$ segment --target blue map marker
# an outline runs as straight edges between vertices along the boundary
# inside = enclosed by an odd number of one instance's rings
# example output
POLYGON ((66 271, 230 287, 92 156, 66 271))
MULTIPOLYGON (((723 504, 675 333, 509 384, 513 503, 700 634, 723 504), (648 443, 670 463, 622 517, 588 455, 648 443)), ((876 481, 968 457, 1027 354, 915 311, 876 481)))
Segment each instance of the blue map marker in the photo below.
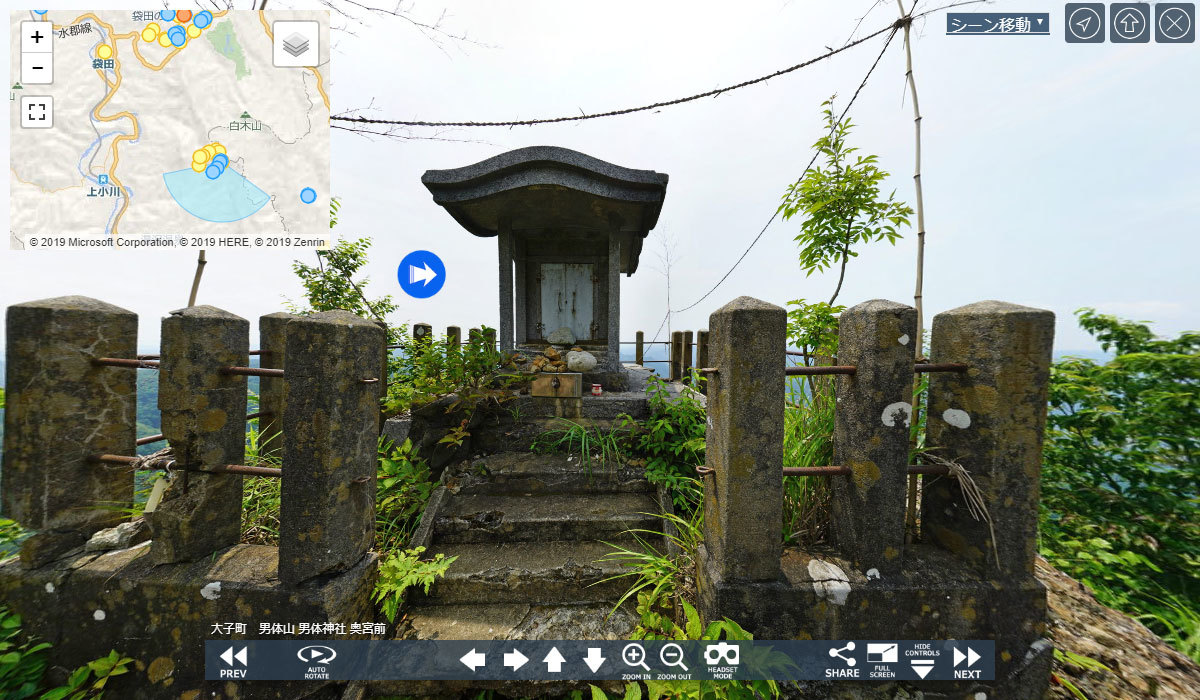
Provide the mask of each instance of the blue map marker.
POLYGON ((317 196, 316 191, 310 187, 304 187, 300 193, 300 198, 303 203, 310 204, 316 200, 317 196))
POLYGON ((415 298, 424 299, 431 297, 440 291, 444 284, 446 272, 444 264, 437 255, 425 250, 418 250, 410 253, 403 258, 398 268, 397 275, 400 286, 405 293, 415 298))

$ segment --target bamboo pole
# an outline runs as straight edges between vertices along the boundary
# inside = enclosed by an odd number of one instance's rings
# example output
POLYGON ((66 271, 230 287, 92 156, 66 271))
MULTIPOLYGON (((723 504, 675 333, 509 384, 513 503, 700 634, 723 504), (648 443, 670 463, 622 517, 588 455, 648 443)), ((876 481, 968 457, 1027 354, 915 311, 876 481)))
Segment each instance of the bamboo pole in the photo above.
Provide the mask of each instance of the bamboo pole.
MULTIPOLYGON (((903 7, 903 0, 897 0, 901 18, 904 22, 904 43, 906 55, 906 80, 909 87, 913 105, 915 150, 914 183, 916 202, 917 232, 917 259, 915 280, 914 305, 916 312, 916 336, 914 340, 914 356, 918 362, 923 356, 923 273, 925 234, 923 196, 921 173, 921 118, 917 89, 913 72, 910 30, 912 19, 903 7)), ((912 540, 916 532, 916 518, 918 487, 918 474, 910 474, 908 478, 906 513, 906 528, 908 541, 912 540)), ((920 407, 918 397, 919 377, 914 382, 914 393, 912 423, 918 425, 920 407)))

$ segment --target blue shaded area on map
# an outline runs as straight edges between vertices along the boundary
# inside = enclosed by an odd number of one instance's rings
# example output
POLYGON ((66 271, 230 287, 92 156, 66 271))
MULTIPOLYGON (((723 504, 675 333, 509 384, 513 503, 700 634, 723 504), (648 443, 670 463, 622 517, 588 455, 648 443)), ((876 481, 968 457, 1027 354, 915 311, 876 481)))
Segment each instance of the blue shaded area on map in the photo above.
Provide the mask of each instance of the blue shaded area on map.
POLYGON ((243 219, 255 213, 269 201, 270 196, 237 172, 230 170, 218 179, 210 180, 206 175, 187 169, 164 173, 163 177, 169 192, 180 206, 194 216, 203 220, 214 222, 231 222, 243 219))

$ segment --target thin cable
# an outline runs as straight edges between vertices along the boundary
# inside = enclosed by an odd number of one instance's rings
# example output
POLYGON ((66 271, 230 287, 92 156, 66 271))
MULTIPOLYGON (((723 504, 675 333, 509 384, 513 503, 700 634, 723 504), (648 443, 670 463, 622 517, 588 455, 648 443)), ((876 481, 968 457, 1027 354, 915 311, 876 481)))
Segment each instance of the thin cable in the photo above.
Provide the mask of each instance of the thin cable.
MULTIPOLYGON (((682 309, 669 311, 668 313, 681 313, 689 310, 700 304, 718 288, 732 273, 762 237, 778 216, 779 212, 778 207, 756 236, 734 264, 716 284, 694 303, 682 309)), ((883 57, 901 25, 893 27, 882 49, 869 69, 848 103, 831 130, 835 129, 844 119, 852 106, 883 57)), ((796 181, 798 183, 806 176, 811 169, 820 152, 816 151, 802 174, 796 181)))
POLYGON ((812 65, 890 31, 894 34, 903 24, 903 20, 898 20, 892 24, 877 31, 824 54, 770 74, 736 84, 681 98, 637 107, 560 117, 509 121, 413 121, 340 116, 331 116, 330 120, 354 123, 417 127, 509 127, 590 120, 647 111, 680 104, 718 95, 767 81, 812 65))
POLYGON ((670 313, 669 309, 658 329, 653 337, 651 342, 652 344, 656 342, 658 337, 670 316, 671 312, 670 313))
MULTIPOLYGON (((413 127, 513 127, 589 120, 648 111, 716 96, 745 87, 752 86, 812 65, 865 42, 890 30, 893 34, 907 23, 943 10, 961 6, 990 2, 992 0, 962 0, 934 8, 915 15, 910 14, 881 29, 814 58, 767 75, 732 85, 685 97, 638 107, 550 118, 506 121, 438 121, 379 119, 357 116, 331 116, 330 120, 355 124, 371 124, 413 127)), ((362 131, 368 134, 387 135, 381 132, 362 131)), ((348 127, 334 127, 344 129, 348 127)))

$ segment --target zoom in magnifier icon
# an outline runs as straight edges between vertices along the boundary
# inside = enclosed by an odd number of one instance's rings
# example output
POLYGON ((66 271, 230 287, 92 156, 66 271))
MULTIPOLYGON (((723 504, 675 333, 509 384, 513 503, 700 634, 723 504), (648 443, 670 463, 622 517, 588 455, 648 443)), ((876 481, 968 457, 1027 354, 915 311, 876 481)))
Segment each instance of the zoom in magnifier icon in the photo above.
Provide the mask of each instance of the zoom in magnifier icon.
POLYGON ((670 643, 663 646, 660 650, 660 661, 667 666, 677 666, 681 668, 686 672, 690 671, 683 661, 683 651, 680 645, 674 643, 670 643))
POLYGON ((648 672, 651 671, 645 661, 646 657, 646 653, 644 648, 641 644, 635 643, 630 643, 623 648, 622 655, 623 661, 629 666, 640 666, 648 672))

